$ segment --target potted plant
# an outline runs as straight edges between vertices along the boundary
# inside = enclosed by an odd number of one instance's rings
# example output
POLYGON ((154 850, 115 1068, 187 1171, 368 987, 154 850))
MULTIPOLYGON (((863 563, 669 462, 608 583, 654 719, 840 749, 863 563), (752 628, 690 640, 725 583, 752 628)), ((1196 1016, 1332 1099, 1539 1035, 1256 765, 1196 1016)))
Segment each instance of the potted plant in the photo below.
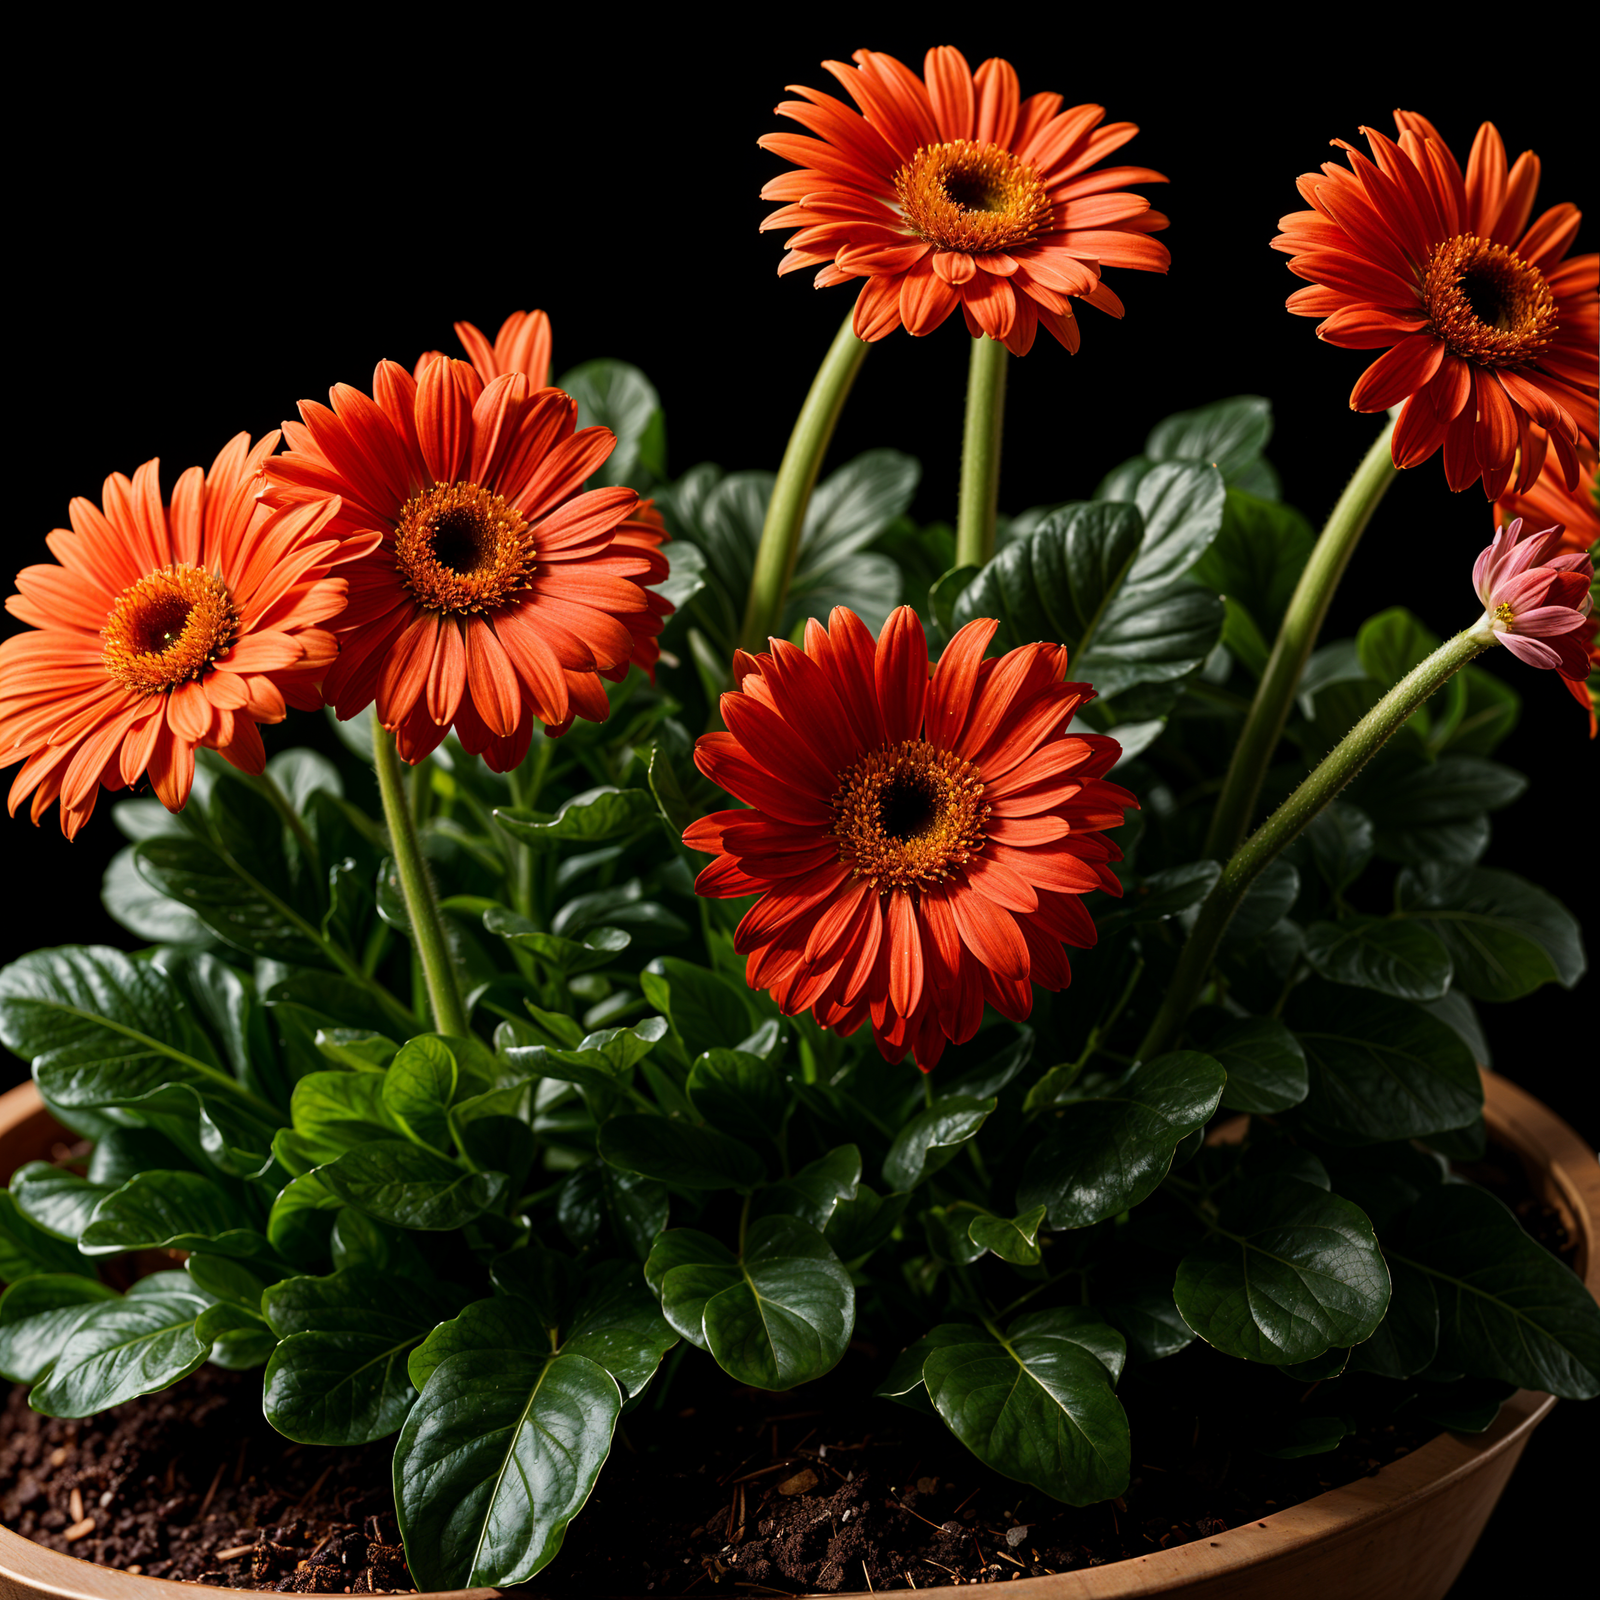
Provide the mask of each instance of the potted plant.
POLYGON ((1584 1398, 1600 1383, 1600 1314, 1583 1284, 1447 1163, 1482 1150, 1479 1000, 1505 1001, 1582 973, 1577 924, 1548 891, 1477 861, 1518 777, 1492 757, 1516 717, 1517 693, 1472 660, 1502 644, 1588 701, 1594 417, 1592 261, 1566 261, 1570 206, 1530 219, 1532 174, 1483 133, 1466 174, 1421 117, 1311 180, 1280 239, 1327 339, 1385 351, 1356 386, 1358 408, 1398 407, 1318 534, 1280 498, 1267 402, 1248 395, 1166 417, 1131 460, 1095 463, 1093 497, 996 517, 1006 362, 1079 341, 1075 303, 1120 308, 1105 278, 1166 265, 1142 170, 1102 166, 1131 130, 1042 100, 1015 111, 1011 68, 932 51, 922 77, 867 51, 839 73, 869 120, 810 93, 780 109, 821 139, 763 141, 799 169, 768 185, 798 264, 864 283, 809 392, 777 475, 667 470, 660 401, 638 368, 589 362, 548 388, 549 324, 535 312, 349 387, 254 444, 245 434, 165 491, 152 462, 74 510, 11 609, 32 628, 0 652, 0 724, 23 798, 76 835, 104 787, 151 786, 113 812, 131 842, 106 875, 107 910, 147 948, 67 947, 28 954, 0 972, 0 1030, 61 1122, 94 1144, 86 1165, 24 1163, 9 1189, 0 1364, 48 1415, 81 1416, 178 1381, 206 1361, 262 1369, 266 1415, 289 1438, 332 1448, 395 1436, 396 1506, 419 1587, 515 1586, 545 1569, 595 1484, 618 1420, 680 1342, 742 1384, 783 1391, 829 1372, 861 1324, 907 1332, 876 1392, 935 1413, 986 1465, 1071 1505, 1118 1496, 1131 1466, 1123 1389, 1194 1341, 1318 1389, 1318 1405, 1253 1442, 1282 1453, 1329 1445, 1373 1407, 1485 1424, 1517 1385, 1584 1398), (961 313, 974 337, 955 530, 909 523, 916 463, 881 449, 821 473, 834 427, 869 345, 961 313), (1482 487, 1504 521, 1475 567, 1456 561, 1464 630, 1442 643, 1391 594, 1349 641, 1318 642, 1339 576, 1396 471, 1441 455, 1452 488, 1482 487), (266 751, 258 727, 327 704, 348 756, 266 751), (117 1291, 96 1264, 154 1249, 175 1263, 117 1291), (1225 1113, 1253 1119, 1242 1139, 1205 1141, 1225 1113))

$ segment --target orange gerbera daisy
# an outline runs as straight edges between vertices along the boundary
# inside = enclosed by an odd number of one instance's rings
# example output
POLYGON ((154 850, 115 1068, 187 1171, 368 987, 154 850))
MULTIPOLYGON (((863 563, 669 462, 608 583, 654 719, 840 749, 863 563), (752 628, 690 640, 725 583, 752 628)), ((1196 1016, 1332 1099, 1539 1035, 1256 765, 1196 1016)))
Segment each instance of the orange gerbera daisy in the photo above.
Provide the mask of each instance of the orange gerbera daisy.
POLYGON ((1397 467, 1417 466, 1443 447, 1447 482, 1458 492, 1481 478, 1487 497, 1497 500, 1514 477, 1519 493, 1532 487, 1552 446, 1567 489, 1577 482, 1579 445, 1597 442, 1597 267, 1600 255, 1564 259, 1582 216, 1570 203, 1552 207, 1528 225, 1540 172, 1537 156, 1525 151, 1508 170, 1504 145, 1492 123, 1480 126, 1465 175, 1431 123, 1414 113, 1395 111, 1399 143, 1364 127, 1373 160, 1341 140, 1351 171, 1330 162, 1297 182, 1312 210, 1285 216, 1272 246, 1291 255, 1290 269, 1313 285, 1288 297, 1291 312, 1324 318, 1316 333, 1331 344, 1363 349, 1387 348, 1354 386, 1351 408, 1369 413, 1405 403, 1393 435, 1392 456, 1397 467))
MULTIPOLYGON (((521 372, 536 390, 548 385, 551 350, 551 326, 547 314, 540 309, 528 312, 514 312, 503 322, 492 345, 481 331, 470 322, 458 321, 452 325, 471 363, 485 384, 506 373, 521 372)), ((413 375, 420 379, 424 365, 443 356, 441 351, 427 351, 419 360, 413 375)))
POLYGON ((290 450, 261 464, 268 503, 295 504, 339 494, 344 508, 330 526, 341 534, 375 539, 375 548, 350 570, 350 605, 337 622, 342 654, 324 684, 325 697, 343 720, 372 704, 407 762, 423 760, 450 731, 497 771, 509 771, 525 757, 536 718, 550 735, 566 731, 575 716, 603 721, 610 707, 599 677, 621 680, 632 660, 651 668, 668 602, 642 586, 667 576, 661 529, 632 521, 639 499, 630 488, 581 489, 616 444, 610 429, 575 430, 576 402, 556 389, 535 390, 519 371, 487 383, 465 362, 442 357, 425 365, 418 380, 393 362, 380 362, 374 376, 374 398, 341 384, 330 395, 332 409, 302 401, 302 423, 283 424, 290 450))
POLYGON ((1502 495, 1495 508, 1495 521, 1502 525, 1520 517, 1533 527, 1545 527, 1558 524, 1564 529, 1560 549, 1571 552, 1588 552, 1600 539, 1600 484, 1597 480, 1597 457, 1595 449, 1586 445, 1578 451, 1578 479, 1575 488, 1569 489, 1562 479, 1559 465, 1547 457, 1536 482, 1522 494, 1514 491, 1502 495))
POLYGON ((836 60, 822 63, 854 97, 864 116, 827 94, 791 85, 806 100, 782 102, 776 109, 819 137, 773 133, 757 142, 803 169, 769 181, 761 198, 786 202, 763 222, 763 229, 796 228, 779 273, 816 265, 818 287, 864 278, 852 325, 861 340, 877 341, 903 324, 914 336, 930 333, 960 305, 969 331, 1001 340, 1016 356, 1027 353, 1041 324, 1071 352, 1080 342, 1071 300, 1079 297, 1120 318, 1122 302, 1099 278, 1102 265, 1166 272, 1170 254, 1148 235, 1167 226, 1167 218, 1121 185, 1167 180, 1142 166, 1089 170, 1139 131, 1131 122, 1101 126, 1105 108, 1086 104, 1062 112, 1062 96, 1042 93, 1021 101, 1016 71, 1006 60, 988 59, 973 73, 959 50, 940 46, 926 54, 924 82, 891 55, 855 51, 856 69, 836 60))
POLYGON ((738 690, 720 697, 727 732, 701 736, 695 759, 700 771, 754 809, 717 812, 689 827, 684 843, 718 857, 698 876, 697 892, 719 898, 761 894, 734 934, 752 988, 768 988, 786 1015, 811 1009, 820 1024, 850 1035, 870 1016, 879 1050, 892 1062, 910 1052, 926 1072, 950 1042, 963 1043, 979 1028, 985 1001, 1017 1021, 1030 1014, 1033 982, 1057 991, 1071 980, 1063 945, 1093 946, 1097 930, 1078 897, 1093 889, 1122 892, 1110 864, 1122 854, 1100 830, 1120 825, 1136 798, 1103 778, 1121 751, 1110 737, 1066 733, 1074 710, 1094 695, 1089 685, 1063 682, 1068 658, 1063 647, 1032 643, 991 662, 982 659, 998 623, 977 619, 959 631, 930 675, 925 635, 915 613, 903 606, 891 614, 876 642, 852 611, 835 607, 828 630, 808 621, 805 649, 774 639, 772 654, 734 656, 738 690))
POLYGON ((31 792, 33 821, 59 799, 61 827, 70 839, 88 821, 101 786, 118 789, 147 775, 158 798, 173 812, 184 806, 192 784, 195 746, 211 747, 243 772, 260 773, 266 758, 257 723, 282 721, 288 704, 313 710, 323 703, 316 684, 336 659, 335 637, 322 626, 345 605, 346 581, 331 570, 361 555, 361 543, 343 544, 330 533, 338 501, 269 513, 253 498, 254 473, 279 440, 274 431, 252 448, 243 432, 228 443, 207 473, 193 467, 179 479, 169 506, 162 503, 157 460, 105 480, 102 509, 79 497, 70 503, 71 528, 52 531, 46 542, 60 563, 24 568, 6 608, 35 630, 0 644, 0 766, 23 761, 9 795, 12 813, 31 792))

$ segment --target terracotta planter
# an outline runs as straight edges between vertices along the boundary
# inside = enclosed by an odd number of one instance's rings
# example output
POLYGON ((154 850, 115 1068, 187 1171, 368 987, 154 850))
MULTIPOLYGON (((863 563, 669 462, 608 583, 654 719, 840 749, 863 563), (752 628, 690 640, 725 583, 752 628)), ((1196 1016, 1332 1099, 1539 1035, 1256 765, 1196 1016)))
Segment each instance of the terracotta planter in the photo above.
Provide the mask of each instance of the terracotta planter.
MULTIPOLYGON (((1213 1538, 1094 1569, 1015 1581, 1004 1586, 1011 1600, 1129 1600, 1133 1597, 1180 1594, 1192 1600, 1441 1600, 1461 1571, 1535 1425, 1555 1405, 1552 1397, 1522 1389, 1506 1403, 1492 1428, 1478 1436, 1443 1435, 1374 1475, 1213 1538)), ((1600 1166, 1576 1133, 1535 1099, 1503 1078, 1486 1074, 1486 1120, 1493 1135, 1520 1155, 1536 1193, 1559 1212, 1580 1243, 1577 1268, 1592 1292, 1600 1292, 1600 1166)), ((127 1574, 52 1552, 0 1527, 0 1600, 195 1600, 197 1586, 127 1574)), ((31 1084, 0 1095, 0 1174, 45 1153, 57 1132, 31 1084)), ((500 1590, 451 1590, 439 1600, 493 1600, 500 1590)), ((953 1596, 954 1587, 941 1586, 920 1593, 953 1596)))

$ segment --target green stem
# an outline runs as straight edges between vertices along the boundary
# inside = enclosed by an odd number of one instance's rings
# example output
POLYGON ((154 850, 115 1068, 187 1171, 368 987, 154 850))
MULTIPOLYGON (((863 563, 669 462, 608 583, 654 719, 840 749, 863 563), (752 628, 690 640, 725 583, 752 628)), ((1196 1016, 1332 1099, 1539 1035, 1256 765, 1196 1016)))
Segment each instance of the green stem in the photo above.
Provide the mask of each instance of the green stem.
POLYGON ((1279 740, 1305 665, 1347 564, 1381 498, 1398 473, 1392 462, 1391 443, 1394 425, 1392 420, 1372 445, 1332 511, 1295 588, 1235 750, 1208 832, 1203 854, 1218 859, 1236 850, 1247 832, 1267 767, 1279 740))
POLYGON ((467 1037, 468 1023, 449 953, 439 907, 421 851, 415 817, 406 797, 404 778, 393 738, 373 717, 374 761, 387 825, 416 949, 420 957, 436 1031, 452 1037, 467 1037))
POLYGON ((993 556, 994 548, 1008 351, 1004 344, 981 334, 973 340, 967 391, 959 493, 955 567, 984 566, 993 556))
POLYGON ((784 603, 796 563, 806 509, 840 413, 868 347, 854 333, 848 316, 825 356, 797 418, 775 481, 759 545, 740 637, 741 647, 753 653, 767 649, 769 638, 780 630, 784 603))
POLYGON ((1485 619, 1446 642, 1402 679, 1352 729, 1250 839, 1233 854, 1197 916, 1160 1009, 1139 1050, 1139 1058, 1147 1060, 1172 1046, 1203 984, 1223 934, 1253 880, 1351 780, 1418 707, 1473 658, 1497 642, 1485 619))
POLYGON ((295 812, 282 788, 267 770, 258 775, 242 774, 267 798, 298 842, 304 858, 314 875, 320 876, 320 854, 301 817, 295 812))

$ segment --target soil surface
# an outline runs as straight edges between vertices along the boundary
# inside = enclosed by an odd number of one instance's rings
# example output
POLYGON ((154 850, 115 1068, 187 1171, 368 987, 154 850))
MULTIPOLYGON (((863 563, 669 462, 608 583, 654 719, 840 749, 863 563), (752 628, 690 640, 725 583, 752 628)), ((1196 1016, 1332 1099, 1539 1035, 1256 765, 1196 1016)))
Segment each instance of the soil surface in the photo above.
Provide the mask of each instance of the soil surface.
MULTIPOLYGON (((1096 1566, 1217 1534, 1373 1472, 1435 1435, 1437 1427, 1402 1410, 1348 1436, 1330 1452, 1285 1460, 1260 1454, 1261 1432, 1315 1413, 1317 1384, 1244 1363, 1219 1364, 1199 1343, 1124 1380, 1135 1452, 1130 1488, 1115 1501, 1077 1510, 982 1467, 932 1415, 866 1396, 899 1347, 861 1337, 828 1378, 780 1395, 735 1386, 697 1352, 676 1348, 639 1403, 625 1412, 610 1460, 555 1562, 523 1591, 552 1598, 916 1590, 951 1583, 983 1583, 1096 1566)), ((295 1445, 274 1432, 261 1415, 260 1374, 205 1367, 174 1388, 81 1421, 45 1418, 28 1409, 23 1387, 13 1390, 0 1428, 0 1521, 49 1548, 136 1573, 243 1589, 335 1593, 411 1592, 388 1483, 393 1440, 339 1452, 295 1445)), ((1553 1214, 1510 1192, 1493 1159, 1469 1171, 1515 1204, 1532 1233, 1557 1253, 1571 1247, 1553 1214)))

